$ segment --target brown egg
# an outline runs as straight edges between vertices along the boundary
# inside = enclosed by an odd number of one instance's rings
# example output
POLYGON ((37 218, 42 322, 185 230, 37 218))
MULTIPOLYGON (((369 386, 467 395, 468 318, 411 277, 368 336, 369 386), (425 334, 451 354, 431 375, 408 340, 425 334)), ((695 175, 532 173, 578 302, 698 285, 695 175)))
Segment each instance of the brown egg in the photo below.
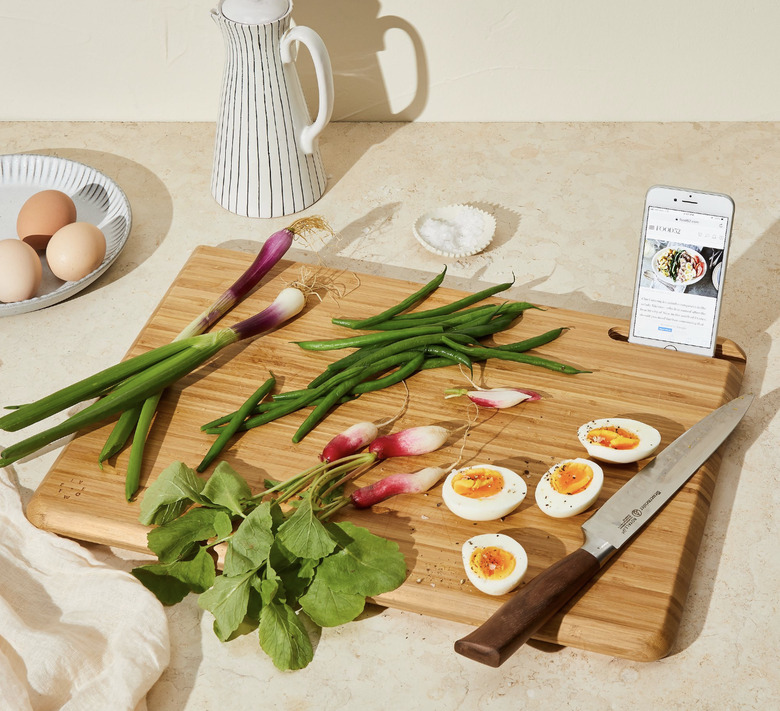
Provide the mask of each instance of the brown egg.
POLYGON ((10 303, 27 300, 35 295, 40 285, 42 277, 42 267, 40 259, 36 251, 29 245, 20 240, 11 238, 0 241, 0 302, 10 303))
POLYGON ((62 227, 75 221, 77 213, 73 200, 63 192, 56 190, 44 190, 33 195, 24 204, 20 210, 17 219, 17 232, 19 237, 35 249, 41 250, 45 249, 52 235, 62 227))
POLYGON ((77 281, 88 275, 102 263, 106 252, 106 241, 103 233, 97 226, 84 222, 74 222, 59 229, 51 238, 46 249, 46 256, 49 267, 54 275, 66 281, 77 281))

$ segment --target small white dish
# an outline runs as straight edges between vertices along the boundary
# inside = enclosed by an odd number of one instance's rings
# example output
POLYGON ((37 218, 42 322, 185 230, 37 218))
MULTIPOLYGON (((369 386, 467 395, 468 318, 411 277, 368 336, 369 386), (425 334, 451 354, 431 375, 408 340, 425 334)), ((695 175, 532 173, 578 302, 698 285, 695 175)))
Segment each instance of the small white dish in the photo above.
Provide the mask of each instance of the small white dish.
POLYGON ((30 196, 43 189, 57 189, 71 196, 77 209, 77 219, 95 224, 104 232, 107 245, 106 254, 100 266, 79 281, 63 282, 51 273, 44 255, 42 255, 43 279, 37 295, 24 301, 0 304, 0 317, 28 313, 64 301, 84 289, 102 275, 117 258, 127 241, 131 229, 132 219, 130 204, 124 192, 114 181, 96 169, 72 160, 40 154, 10 154, 0 156, 0 239, 16 237, 16 219, 19 209, 30 196))
POLYGON ((416 239, 427 249, 433 253, 448 257, 462 257, 474 255, 482 251, 491 243, 496 227, 496 221, 493 215, 473 206, 459 204, 438 208, 424 213, 415 223, 413 229, 416 239))

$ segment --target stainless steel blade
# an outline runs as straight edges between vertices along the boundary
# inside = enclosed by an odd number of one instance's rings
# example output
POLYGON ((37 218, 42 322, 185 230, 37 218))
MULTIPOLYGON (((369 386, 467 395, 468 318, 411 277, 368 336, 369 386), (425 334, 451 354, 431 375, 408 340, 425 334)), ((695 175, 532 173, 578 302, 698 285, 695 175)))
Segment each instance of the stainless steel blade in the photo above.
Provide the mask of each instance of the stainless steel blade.
POLYGON ((718 448, 741 420, 753 400, 753 395, 744 395, 733 400, 717 409, 698 422, 669 445, 603 504, 582 526, 586 536, 586 548, 602 559, 613 553, 641 529, 664 504, 669 500, 718 448))

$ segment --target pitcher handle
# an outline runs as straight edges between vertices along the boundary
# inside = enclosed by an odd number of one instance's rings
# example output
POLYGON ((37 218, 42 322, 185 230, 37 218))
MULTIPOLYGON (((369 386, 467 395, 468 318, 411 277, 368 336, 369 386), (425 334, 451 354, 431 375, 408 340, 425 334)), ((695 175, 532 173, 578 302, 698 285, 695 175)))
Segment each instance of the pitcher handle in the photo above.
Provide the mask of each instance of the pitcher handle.
POLYGON ((282 61, 286 64, 292 63, 295 58, 293 51, 293 42, 300 41, 307 47, 312 57, 318 84, 319 107, 317 117, 313 123, 304 127, 300 135, 300 142, 301 148, 305 153, 310 154, 314 153, 316 140, 330 120, 332 114, 334 102, 334 88, 331 64, 327 50, 320 36, 313 30, 304 26, 294 26, 287 31, 282 38, 280 50, 282 61))

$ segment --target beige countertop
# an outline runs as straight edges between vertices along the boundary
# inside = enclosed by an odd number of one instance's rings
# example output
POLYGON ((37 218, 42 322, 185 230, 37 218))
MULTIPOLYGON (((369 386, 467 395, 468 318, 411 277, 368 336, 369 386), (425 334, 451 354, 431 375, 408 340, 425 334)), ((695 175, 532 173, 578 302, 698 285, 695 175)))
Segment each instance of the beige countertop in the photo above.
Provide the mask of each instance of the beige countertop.
MULTIPOLYGON (((729 193, 737 207, 719 334, 740 344, 749 358, 742 391, 757 394, 745 421, 727 444, 678 638, 670 655, 654 663, 638 663, 567 648, 528 644, 496 671, 455 655, 451 644, 469 630, 464 625, 372 606, 356 622, 321 633, 311 666, 294 674, 277 672, 251 635, 223 644, 212 634, 210 616, 198 608, 194 595, 168 611, 172 649, 171 664, 148 695, 149 711, 201 711, 260 703, 268 709, 360 709, 404 707, 410 709, 696 709, 708 710, 769 708, 780 696, 780 674, 775 659, 780 643, 777 602, 780 560, 776 553, 778 492, 776 464, 779 363, 774 343, 779 331, 780 207, 776 190, 780 166, 780 125, 765 123, 658 124, 377 124, 339 123, 328 126, 320 144, 329 184, 323 198, 305 212, 325 215, 339 237, 308 247, 297 245, 292 256, 306 263, 320 261, 354 271, 424 281, 448 263, 448 285, 465 288, 517 278, 512 293, 534 302, 623 319, 629 318, 643 197, 648 186, 659 183, 729 193), (430 207, 461 202, 480 205, 497 216, 497 234, 488 251, 473 257, 448 261, 422 250, 412 235, 412 221, 430 207)), ((81 161, 106 173, 125 190, 133 210, 133 232, 118 260, 97 282, 67 301, 36 312, 0 319, 0 391, 3 403, 29 401, 121 359, 195 246, 205 243, 254 253, 265 238, 292 219, 252 220, 223 211, 209 194, 213 124, 40 123, 0 122, 0 142, 5 153, 44 153, 81 161)), ((13 465, 26 503, 61 450, 54 448, 13 465)), ((134 564, 133 553, 90 545, 103 560, 128 571, 134 564)), ((15 441, 3 433, 1 445, 15 441)))

